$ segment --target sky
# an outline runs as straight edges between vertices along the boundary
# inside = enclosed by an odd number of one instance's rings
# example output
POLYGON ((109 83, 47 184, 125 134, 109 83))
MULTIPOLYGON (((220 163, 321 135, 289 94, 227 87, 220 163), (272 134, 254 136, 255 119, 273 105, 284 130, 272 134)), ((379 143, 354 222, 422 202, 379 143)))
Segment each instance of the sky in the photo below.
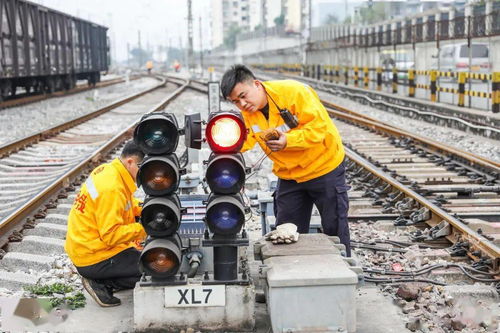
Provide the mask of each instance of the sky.
MULTIPOLYGON (((138 30, 141 30, 141 44, 144 49, 148 43, 152 45, 166 45, 170 42, 172 46, 178 47, 180 36, 185 47, 187 40, 187 0, 182 0, 50 0, 30 0, 34 2, 109 27, 108 35, 111 41, 112 57, 120 61, 127 60, 127 42, 132 48, 138 45, 138 30)), ((192 0, 194 37, 194 49, 199 51, 199 16, 204 13, 202 20, 203 48, 208 48, 210 44, 209 25, 209 18, 210 0, 192 0)))

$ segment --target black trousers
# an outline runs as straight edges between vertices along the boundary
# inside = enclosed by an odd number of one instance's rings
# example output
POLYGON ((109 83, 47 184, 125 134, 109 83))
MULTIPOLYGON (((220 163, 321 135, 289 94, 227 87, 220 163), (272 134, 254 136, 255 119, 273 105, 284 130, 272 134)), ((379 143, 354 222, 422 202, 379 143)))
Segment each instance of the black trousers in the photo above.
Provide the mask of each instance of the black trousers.
POLYGON ((93 265, 80 267, 76 267, 79 274, 84 277, 90 279, 95 280, 99 283, 105 284, 106 286, 111 288, 115 291, 134 288, 136 283, 140 279, 141 275, 138 265, 139 259, 141 252, 134 248, 129 248, 108 259, 93 265))
POLYGON ((347 218, 349 206, 347 192, 350 186, 346 186, 344 161, 339 166, 332 171, 324 175, 305 182, 299 183, 293 180, 289 180, 279 179, 275 195, 274 206, 277 219, 277 225, 285 223, 294 223, 298 228, 298 233, 308 233, 313 204, 317 207, 321 216, 321 224, 324 233, 331 236, 338 236, 341 242, 346 248, 347 256, 351 256, 350 245, 350 237, 347 218))

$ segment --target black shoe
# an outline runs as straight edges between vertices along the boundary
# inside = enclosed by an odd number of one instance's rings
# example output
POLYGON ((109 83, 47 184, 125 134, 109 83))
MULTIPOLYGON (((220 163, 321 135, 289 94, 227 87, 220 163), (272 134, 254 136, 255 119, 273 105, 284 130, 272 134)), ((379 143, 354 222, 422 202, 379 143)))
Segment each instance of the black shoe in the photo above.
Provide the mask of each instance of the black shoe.
POLYGON ((99 305, 103 307, 111 307, 120 305, 121 303, 120 299, 114 297, 111 291, 103 284, 98 283, 94 280, 82 277, 82 282, 83 286, 86 290, 99 305))

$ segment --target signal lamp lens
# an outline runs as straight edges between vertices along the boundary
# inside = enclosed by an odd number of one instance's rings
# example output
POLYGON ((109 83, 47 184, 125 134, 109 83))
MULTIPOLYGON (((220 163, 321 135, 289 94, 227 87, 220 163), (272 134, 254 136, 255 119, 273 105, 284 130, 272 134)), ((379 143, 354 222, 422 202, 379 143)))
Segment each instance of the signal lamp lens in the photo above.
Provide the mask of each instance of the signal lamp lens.
POLYGON ((225 148, 230 147, 236 144, 239 139, 241 135, 241 131, 239 126, 237 122, 230 118, 221 118, 215 122, 211 130, 211 136, 215 142, 221 147, 225 148))
POLYGON ((240 115, 228 112, 223 112, 221 113, 216 113, 212 114, 211 119, 209 119, 206 130, 206 136, 208 144, 213 151, 217 153, 235 153, 240 150, 246 138, 246 131, 244 123, 240 115))
POLYGON ((147 266, 152 270, 159 273, 165 273, 175 268, 179 263, 174 253, 167 249, 156 248, 150 251, 148 251, 144 257, 144 261, 147 266))
POLYGON ((235 198, 237 196, 218 196, 209 201, 207 206, 206 221, 211 231, 218 234, 235 234, 240 231, 245 221, 245 215, 243 202, 235 198))
POLYGON ((145 160, 140 167, 137 178, 138 182, 138 185, 142 185, 146 194, 151 195, 164 195, 172 193, 177 189, 180 178, 179 177, 178 165, 177 161, 164 157, 152 157, 145 160))
POLYGON ((236 156, 232 155, 213 155, 209 160, 206 175, 207 182, 210 188, 214 193, 227 194, 238 193, 244 185, 245 179, 245 167, 243 158, 239 155, 236 156))
POLYGON ((159 197, 147 198, 143 207, 141 215, 141 222, 147 234, 156 237, 172 236, 179 228, 181 216, 180 209, 180 202, 177 196, 164 197, 159 197))
POLYGON ((182 260, 181 243, 180 237, 176 234, 173 236, 165 239, 159 238, 152 239, 147 243, 140 256, 140 267, 141 271, 155 278, 167 278, 175 275, 179 269, 182 260))
POLYGON ((158 114, 154 115, 148 116, 139 123, 135 130, 134 139, 141 149, 147 154, 169 154, 175 151, 177 147, 179 136, 177 122, 172 114, 158 114))

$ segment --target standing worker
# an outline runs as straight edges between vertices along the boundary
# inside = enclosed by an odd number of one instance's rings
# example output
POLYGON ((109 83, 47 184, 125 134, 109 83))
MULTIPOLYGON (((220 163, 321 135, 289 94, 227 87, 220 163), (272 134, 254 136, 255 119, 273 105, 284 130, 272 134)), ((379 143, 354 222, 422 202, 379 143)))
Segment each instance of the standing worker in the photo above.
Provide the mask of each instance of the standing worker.
POLYGON ((345 180, 344 151, 340 135, 314 90, 310 87, 294 80, 261 81, 256 79, 252 72, 244 65, 235 65, 224 74, 221 83, 221 91, 224 98, 229 100, 239 108, 243 116, 248 132, 247 139, 242 148, 242 152, 252 149, 257 142, 273 162, 273 173, 279 178, 275 198, 275 203, 277 210, 277 224, 292 223, 296 225, 298 233, 308 233, 313 204, 317 207, 321 216, 322 229, 325 234, 339 236, 341 243, 345 245, 347 256, 350 256, 350 237, 347 219, 348 207, 347 185, 345 180))
POLYGON ((75 199, 68 218, 68 228, 65 245, 65 250, 81 276, 83 286, 100 306, 107 307, 120 305, 121 301, 113 295, 113 291, 133 288, 141 275, 138 265, 140 255, 139 244, 146 236, 143 226, 136 222, 136 216, 140 216, 141 210, 138 200, 132 196, 137 189, 135 182, 139 167, 144 157, 144 153, 140 149, 133 141, 128 141, 124 147, 120 156, 109 163, 103 164, 94 169, 84 184, 75 199))

